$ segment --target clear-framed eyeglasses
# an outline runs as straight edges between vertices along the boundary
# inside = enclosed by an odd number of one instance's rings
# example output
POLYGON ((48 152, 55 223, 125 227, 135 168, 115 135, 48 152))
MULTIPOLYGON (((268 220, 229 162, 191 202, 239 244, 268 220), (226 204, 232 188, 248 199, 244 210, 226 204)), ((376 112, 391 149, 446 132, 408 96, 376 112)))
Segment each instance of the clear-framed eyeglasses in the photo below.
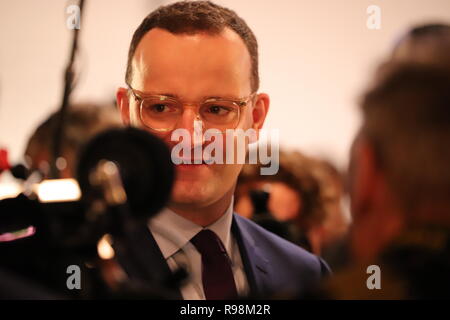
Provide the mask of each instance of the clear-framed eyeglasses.
POLYGON ((163 95, 155 95, 139 93, 128 84, 128 87, 135 100, 139 103, 139 114, 141 122, 148 128, 157 132, 168 132, 175 129, 183 113, 184 105, 193 105, 197 107, 197 119, 202 121, 205 129, 217 129, 223 132, 228 129, 234 129, 238 126, 243 107, 247 106, 253 99, 257 93, 255 92, 244 98, 236 100, 220 98, 208 98, 202 102, 192 103, 184 103, 175 97, 163 95))

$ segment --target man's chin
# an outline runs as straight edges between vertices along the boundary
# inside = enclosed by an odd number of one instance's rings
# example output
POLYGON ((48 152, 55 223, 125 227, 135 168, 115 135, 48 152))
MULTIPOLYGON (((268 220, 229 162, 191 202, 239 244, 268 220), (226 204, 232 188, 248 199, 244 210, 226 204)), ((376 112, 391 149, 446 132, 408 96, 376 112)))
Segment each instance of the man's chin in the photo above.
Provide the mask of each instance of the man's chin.
POLYGON ((211 186, 210 184, 200 183, 197 181, 176 181, 173 189, 170 202, 174 204, 194 205, 195 204, 202 205, 200 204, 207 203, 212 197, 211 186))

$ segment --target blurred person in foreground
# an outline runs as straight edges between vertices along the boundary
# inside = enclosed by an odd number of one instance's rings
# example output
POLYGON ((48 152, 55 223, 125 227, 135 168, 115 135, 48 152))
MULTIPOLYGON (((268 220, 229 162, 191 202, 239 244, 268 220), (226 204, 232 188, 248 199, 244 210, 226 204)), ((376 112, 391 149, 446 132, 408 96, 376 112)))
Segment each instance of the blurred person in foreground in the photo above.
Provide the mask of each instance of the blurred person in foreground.
MULTIPOLYGON (((362 104, 365 123, 352 148, 352 209, 355 223, 352 234, 353 258, 356 265, 338 276, 332 284, 338 298, 378 298, 387 299, 449 297, 449 291, 440 284, 449 283, 450 266, 445 257, 449 256, 448 228, 449 206, 445 198, 449 199, 448 191, 449 171, 444 163, 448 163, 449 126, 448 75, 450 71, 450 25, 441 23, 430 23, 413 27, 399 39, 384 63, 379 66, 375 74, 372 91, 367 93, 362 104), (362 156, 361 150, 368 140, 372 145, 376 168, 385 175, 386 183, 397 202, 397 209, 402 215, 387 214, 395 210, 376 208, 376 201, 366 202, 366 209, 361 204, 360 190, 372 182, 357 177, 363 177, 368 165, 367 156, 362 156), (380 263, 382 278, 382 290, 368 290, 366 284, 367 274, 366 269, 370 263, 380 263), (373 136, 368 139, 370 126, 373 136), (378 129, 374 130, 376 121, 378 129)), ((369 192, 378 197, 375 186, 369 192)))
POLYGON ((450 298, 450 189, 450 88, 450 73, 447 69, 425 64, 391 62, 383 66, 383 74, 374 87, 365 94, 362 102, 363 124, 352 148, 350 171, 351 204, 354 224, 351 233, 351 248, 354 265, 331 281, 328 288, 332 298, 378 299, 437 298, 450 298), (379 266, 381 274, 380 289, 369 289, 366 281, 369 277, 365 270, 371 265, 379 266))
MULTIPOLYGON (((110 128, 123 127, 118 110, 112 105, 107 105, 91 103, 83 103, 81 104, 73 104, 67 110, 63 135, 61 140, 62 148, 62 156, 58 161, 61 173, 61 178, 71 178, 75 177, 78 153, 87 142, 97 134, 110 128)), ((40 170, 45 178, 49 173, 55 129, 59 120, 59 112, 54 112, 44 121, 38 126, 29 138, 24 154, 25 160, 28 166, 32 170, 40 170)))
POLYGON ((441 23, 428 23, 430 24, 419 25, 410 29, 406 34, 402 36, 394 46, 388 60, 392 61, 414 63, 438 65, 445 67, 450 68, 450 61, 449 57, 450 47, 450 25, 441 23))
POLYGON ((382 81, 386 66, 391 65, 387 62, 396 63, 409 63, 434 66, 450 70, 450 25, 442 23, 430 23, 415 26, 411 28, 398 39, 385 59, 377 68, 374 76, 372 80, 372 86, 376 85, 377 81, 382 81))

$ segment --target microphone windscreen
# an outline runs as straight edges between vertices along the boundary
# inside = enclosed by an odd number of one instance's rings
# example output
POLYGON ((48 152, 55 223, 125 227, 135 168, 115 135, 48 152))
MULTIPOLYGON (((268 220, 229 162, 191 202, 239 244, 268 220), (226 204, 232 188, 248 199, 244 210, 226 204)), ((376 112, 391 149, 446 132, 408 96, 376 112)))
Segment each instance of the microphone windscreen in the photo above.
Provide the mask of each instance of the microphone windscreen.
POLYGON ((127 194, 128 204, 132 214, 136 218, 148 218, 161 210, 169 199, 174 179, 174 170, 169 149, 162 140, 143 130, 131 127, 116 129, 110 129, 99 134, 89 141, 80 154, 77 170, 77 177, 82 193, 82 201, 91 201, 94 196, 95 191, 89 180, 90 174, 97 166, 100 161, 105 160, 113 161, 118 167, 124 188, 127 194))

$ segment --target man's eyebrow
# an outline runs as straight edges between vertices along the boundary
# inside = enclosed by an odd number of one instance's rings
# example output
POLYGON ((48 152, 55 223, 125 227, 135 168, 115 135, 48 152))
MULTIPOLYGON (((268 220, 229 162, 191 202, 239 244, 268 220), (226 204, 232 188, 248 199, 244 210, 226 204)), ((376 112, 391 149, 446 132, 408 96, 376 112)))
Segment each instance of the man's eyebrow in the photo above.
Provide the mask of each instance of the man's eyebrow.
MULTIPOLYGON (((165 93, 149 92, 145 92, 139 91, 137 90, 141 96, 145 98, 145 97, 154 95, 158 95, 165 96, 173 98, 180 100, 182 100, 182 99, 179 95, 171 93, 165 93)), ((203 100, 203 101, 211 99, 223 99, 238 100, 238 98, 236 98, 228 96, 204 96, 200 99, 203 100)))
POLYGON ((206 96, 208 97, 203 97, 204 100, 215 99, 227 99, 226 97, 222 96, 206 96))
MULTIPOLYGON (((218 99, 227 99, 227 97, 221 96, 202 96, 200 100, 218 99)), ((167 93, 162 93, 157 95, 161 95, 170 97, 179 99, 183 99, 181 97, 175 94, 167 93)))
POLYGON ((136 90, 142 97, 146 97, 154 95, 160 95, 175 98, 179 98, 179 96, 175 94, 170 93, 166 93, 148 92, 148 91, 146 92, 138 90, 136 90))
POLYGON ((180 99, 180 97, 178 95, 169 93, 160 93, 162 94, 157 94, 160 95, 165 96, 173 98, 180 99))

